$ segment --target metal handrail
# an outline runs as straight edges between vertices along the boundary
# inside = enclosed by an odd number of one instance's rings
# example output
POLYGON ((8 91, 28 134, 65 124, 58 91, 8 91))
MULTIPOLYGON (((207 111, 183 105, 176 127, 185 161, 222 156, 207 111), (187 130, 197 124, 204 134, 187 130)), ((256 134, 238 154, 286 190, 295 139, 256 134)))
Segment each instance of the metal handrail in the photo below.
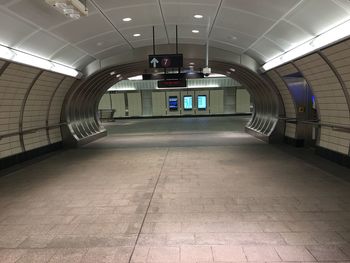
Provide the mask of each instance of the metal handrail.
POLYGON ((318 120, 307 120, 305 121, 301 121, 301 123, 315 126, 320 127, 327 127, 331 128, 336 131, 349 132, 350 132, 350 126, 348 126, 336 124, 321 122, 318 120))
POLYGON ((350 126, 336 124, 330 123, 320 122, 320 120, 319 119, 307 120, 299 120, 296 118, 279 117, 280 120, 284 120, 287 122, 299 123, 316 126, 317 127, 328 127, 333 129, 331 130, 345 132, 347 133, 350 132, 350 126))
POLYGON ((297 121, 297 118, 285 117, 280 117, 277 119, 281 120, 290 121, 297 121))
POLYGON ((18 135, 23 135, 28 134, 35 133, 40 130, 48 130, 52 129, 66 125, 68 124, 66 123, 61 123, 57 124, 43 127, 34 128, 22 131, 23 132, 14 132, 6 134, 0 135, 0 140, 2 140, 2 139, 18 135))

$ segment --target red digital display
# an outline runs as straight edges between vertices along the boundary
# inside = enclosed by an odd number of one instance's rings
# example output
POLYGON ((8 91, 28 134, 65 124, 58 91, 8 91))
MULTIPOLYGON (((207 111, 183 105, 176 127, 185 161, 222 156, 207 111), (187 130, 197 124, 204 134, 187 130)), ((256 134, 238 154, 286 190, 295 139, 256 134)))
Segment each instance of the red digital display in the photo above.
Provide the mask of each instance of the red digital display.
POLYGON ((187 83, 186 79, 181 79, 183 80, 168 80, 158 81, 158 88, 170 88, 183 87, 187 87, 187 83))

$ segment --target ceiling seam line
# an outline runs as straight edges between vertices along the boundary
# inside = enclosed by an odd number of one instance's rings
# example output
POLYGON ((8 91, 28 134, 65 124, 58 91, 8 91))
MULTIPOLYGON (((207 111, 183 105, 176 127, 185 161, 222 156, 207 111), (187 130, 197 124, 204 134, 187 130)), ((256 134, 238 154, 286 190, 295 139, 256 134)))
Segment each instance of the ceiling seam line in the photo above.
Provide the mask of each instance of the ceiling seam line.
MULTIPOLYGON (((72 65, 74 65, 84 58, 88 56, 92 57, 93 56, 88 55, 84 55, 80 57, 74 61, 73 61, 72 65)), ((93 57, 94 58, 96 59, 97 58, 93 57)))
POLYGON ((121 45, 115 44, 117 45, 114 45, 99 51, 95 53, 92 54, 96 56, 97 56, 102 53, 117 47, 124 47, 121 45))
POLYGON ((37 33, 41 31, 40 30, 38 27, 38 29, 29 34, 23 38, 18 42, 14 45, 14 48, 17 48, 23 44, 24 44, 24 42, 28 40, 37 33))
POLYGON ((303 3, 304 3, 304 0, 299 1, 297 4, 281 17, 274 23, 273 24, 270 28, 255 41, 247 48, 246 49, 244 52, 246 52, 250 49, 259 41, 264 38, 267 33, 269 32, 279 23, 298 7, 303 3))
POLYGON ((218 6, 216 14, 213 21, 209 32, 208 31, 207 39, 209 40, 215 24, 219 13, 221 9, 223 2, 223 0, 221 0, 219 6, 218 6))
POLYGON ((158 2, 162 18, 164 27, 165 29, 166 34, 167 38, 168 44, 170 44, 170 42, 167 26, 165 20, 162 6, 160 0, 158 0, 158 2))
POLYGON ((86 41, 92 40, 93 39, 97 37, 103 36, 105 34, 116 33, 115 30, 110 30, 112 31, 103 32, 92 36, 84 39, 74 43, 78 45, 86 41))
MULTIPOLYGON (((63 38, 55 34, 47 29, 43 28, 39 25, 23 17, 16 13, 4 6, 5 7, 0 6, 0 9, 2 9, 10 13, 14 16, 22 20, 35 27, 39 32, 42 31, 60 40, 65 43, 64 47, 70 45, 79 50, 87 55, 88 55, 92 56, 84 50, 74 44, 69 42, 63 38)), ((52 54, 51 53, 50 56, 50 60, 52 56, 52 54)), ((56 50, 55 53, 53 54, 56 54, 56 50)), ((67 23, 69 23, 68 21, 67 23)), ((60 49, 62 49, 61 47, 60 49)), ((97 59, 96 57, 95 59, 97 59)))
POLYGON ((289 20, 285 20, 285 22, 295 27, 300 30, 306 34, 313 36, 314 36, 314 34, 310 32, 309 32, 296 24, 293 22, 289 20))
POLYGON ((350 13, 350 12, 346 10, 344 6, 338 2, 333 0, 331 0, 333 3, 345 11, 345 12, 350 13))
POLYGON ((108 17, 96 3, 94 0, 90 0, 91 2, 100 13, 110 24, 120 35, 125 41, 132 49, 136 49, 134 47, 127 39, 119 30, 108 17))

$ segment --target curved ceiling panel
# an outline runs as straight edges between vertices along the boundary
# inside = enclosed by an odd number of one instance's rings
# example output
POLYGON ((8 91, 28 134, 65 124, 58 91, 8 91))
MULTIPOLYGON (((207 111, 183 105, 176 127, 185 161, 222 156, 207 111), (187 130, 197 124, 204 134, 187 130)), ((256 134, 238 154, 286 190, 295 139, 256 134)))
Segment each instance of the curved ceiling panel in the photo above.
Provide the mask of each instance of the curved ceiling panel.
POLYGON ((114 55, 142 47, 149 46, 152 42, 152 26, 156 26, 156 39, 158 44, 175 44, 175 25, 179 24, 179 44, 205 44, 208 35, 212 46, 221 49, 238 54, 247 54, 253 56, 259 63, 263 63, 299 44, 350 18, 350 2, 346 0, 168 0, 88 0, 89 16, 76 20, 72 20, 57 12, 42 0, 0 0, 0 44, 23 50, 45 58, 54 58, 58 55, 61 63, 83 69, 90 60, 109 58, 112 49, 114 55), (128 17, 132 19, 129 23, 122 20, 128 17), (72 57, 72 50, 76 50, 76 54, 72 57), (202 15, 199 19, 193 16, 202 15), (194 34, 192 30, 200 31, 194 34))

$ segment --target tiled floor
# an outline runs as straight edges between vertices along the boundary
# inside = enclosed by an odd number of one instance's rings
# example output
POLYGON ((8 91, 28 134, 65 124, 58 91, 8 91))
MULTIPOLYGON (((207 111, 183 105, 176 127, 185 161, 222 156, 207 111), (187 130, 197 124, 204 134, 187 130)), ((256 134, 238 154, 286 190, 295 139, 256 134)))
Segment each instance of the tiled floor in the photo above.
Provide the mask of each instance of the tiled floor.
POLYGON ((197 119, 174 119, 163 121, 123 121, 109 128, 112 134, 108 137, 82 148, 63 152, 0 179, 0 262, 77 262, 164 263, 169 262, 188 263, 221 262, 341 262, 350 261, 350 184, 319 168, 274 147, 263 143, 241 132, 240 120, 233 118, 197 119), (157 134, 151 134, 151 128, 157 125, 157 134))

